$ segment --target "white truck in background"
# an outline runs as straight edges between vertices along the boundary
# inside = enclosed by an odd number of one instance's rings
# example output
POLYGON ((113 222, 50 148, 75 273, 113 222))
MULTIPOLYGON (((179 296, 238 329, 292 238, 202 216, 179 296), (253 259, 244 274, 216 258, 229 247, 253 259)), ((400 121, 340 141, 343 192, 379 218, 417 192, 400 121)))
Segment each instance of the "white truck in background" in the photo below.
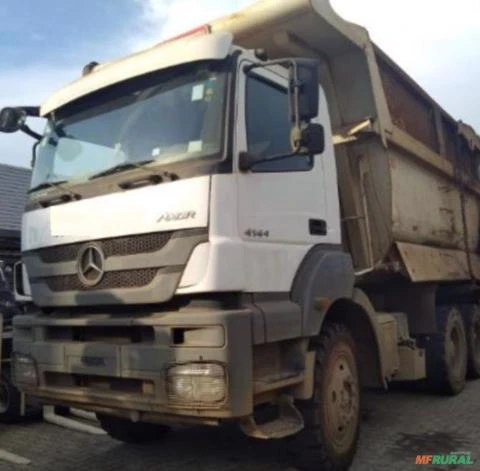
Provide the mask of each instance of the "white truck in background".
POLYGON ((13 336, 12 321, 14 317, 22 312, 20 305, 16 302, 16 298, 14 294, 13 271, 15 260, 20 260, 20 254, 10 250, 5 252, 0 251, 0 423, 14 423, 28 412, 24 398, 14 385, 11 376, 11 363, 13 336))
POLYGON ((466 376, 480 376, 479 253, 479 185, 480 140, 471 127, 455 121, 370 40, 367 31, 338 17, 327 0, 261 0, 245 10, 118 61, 85 66, 82 77, 50 97, 40 108, 5 108, 0 115, 0 129, 7 133, 22 130, 35 137, 32 185, 23 221, 22 250, 24 269, 37 311, 14 319, 15 382, 20 389, 45 403, 95 411, 105 431, 126 443, 161 439, 174 423, 217 425, 234 419, 249 436, 267 439, 297 436, 301 469, 348 470, 358 443, 361 387, 386 387, 393 381, 426 381, 433 390, 457 395, 464 388, 466 376), (28 129, 27 116, 42 116, 48 121, 42 137, 28 129), (264 405, 275 406, 278 415, 271 421, 259 421, 258 413, 264 405))
POLYGON ((0 422, 9 422, 20 416, 20 394, 12 384, 10 372, 10 365, 12 345, 12 319, 18 312, 8 274, 6 272, 6 265, 2 259, 0 254, 0 422))

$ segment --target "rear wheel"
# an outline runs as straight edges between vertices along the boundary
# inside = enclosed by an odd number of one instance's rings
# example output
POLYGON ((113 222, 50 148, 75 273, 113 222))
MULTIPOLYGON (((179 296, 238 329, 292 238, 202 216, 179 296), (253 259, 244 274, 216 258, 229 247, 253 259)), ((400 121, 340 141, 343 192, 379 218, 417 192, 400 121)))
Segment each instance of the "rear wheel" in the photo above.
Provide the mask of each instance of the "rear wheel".
POLYGON ((316 343, 317 357, 315 372, 315 389, 313 398, 309 401, 305 401, 298 405, 304 416, 305 430, 299 434, 300 447, 298 459, 298 465, 300 469, 310 471, 322 469, 330 471, 341 471, 346 470, 350 467, 356 450, 359 434, 360 414, 360 392, 358 371, 353 338, 345 327, 337 324, 330 324, 324 328, 316 343))
POLYGON ((110 437, 122 442, 132 444, 142 444, 155 442, 160 440, 166 436, 170 430, 170 427, 154 424, 139 422, 133 422, 129 420, 101 414, 96 414, 102 428, 107 432, 110 437))
POLYGON ((430 336, 426 346, 427 374, 427 381, 430 387, 433 391, 453 395, 457 395, 464 389, 466 382, 467 360, 467 342, 464 322, 463 317, 457 308, 453 306, 441 306, 437 308, 437 323, 438 333, 430 336))
POLYGON ((470 305, 462 310, 463 314, 466 332, 468 359, 468 366, 467 373, 468 377, 473 379, 480 378, 480 308, 476 305, 470 305))

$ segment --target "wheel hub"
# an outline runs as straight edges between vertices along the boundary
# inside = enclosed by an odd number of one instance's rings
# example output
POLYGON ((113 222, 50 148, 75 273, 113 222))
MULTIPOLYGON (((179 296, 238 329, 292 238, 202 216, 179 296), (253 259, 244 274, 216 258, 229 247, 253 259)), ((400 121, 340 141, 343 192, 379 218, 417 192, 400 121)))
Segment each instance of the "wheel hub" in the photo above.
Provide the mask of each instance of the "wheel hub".
POLYGON ((326 405, 327 411, 328 432, 337 448, 343 449, 349 446, 350 441, 353 437, 356 429, 359 405, 359 400, 358 385, 355 379, 347 358, 342 355, 337 357, 333 362, 328 390, 328 400, 326 405))
POLYGON ((459 333, 456 328, 453 328, 450 333, 450 334, 447 346, 448 350, 448 356, 450 364, 455 368, 458 367, 461 360, 461 355, 460 338, 459 333))

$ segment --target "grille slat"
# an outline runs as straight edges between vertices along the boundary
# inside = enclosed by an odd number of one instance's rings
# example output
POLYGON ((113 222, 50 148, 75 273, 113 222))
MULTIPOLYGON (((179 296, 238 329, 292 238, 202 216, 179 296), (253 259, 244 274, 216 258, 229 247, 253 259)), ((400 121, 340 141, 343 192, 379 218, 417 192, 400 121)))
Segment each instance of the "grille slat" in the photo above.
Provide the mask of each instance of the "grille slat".
MULTIPOLYGON (((166 232, 164 233, 153 233, 115 238, 96 241, 103 250, 106 258, 114 256, 122 256, 133 255, 143 253, 152 253, 161 250, 169 241, 172 238, 173 232, 166 232)), ((42 262, 47 264, 74 261, 77 259, 78 254, 84 243, 77 243, 68 245, 52 247, 36 250, 35 252, 40 258, 42 262)))
POLYGON ((52 292, 78 291, 90 291, 125 288, 136 288, 146 286, 152 282, 158 272, 158 268, 133 270, 106 272, 99 284, 93 287, 87 287, 81 283, 77 275, 70 275, 58 276, 47 278, 40 278, 36 281, 44 281, 52 292))

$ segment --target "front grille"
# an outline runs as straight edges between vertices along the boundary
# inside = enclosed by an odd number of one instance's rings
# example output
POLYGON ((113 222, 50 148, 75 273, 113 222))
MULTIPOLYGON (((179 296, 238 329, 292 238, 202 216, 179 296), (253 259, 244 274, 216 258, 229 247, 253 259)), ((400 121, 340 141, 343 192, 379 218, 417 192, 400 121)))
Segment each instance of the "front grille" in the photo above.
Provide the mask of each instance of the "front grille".
POLYGON ((89 291, 128 288, 135 288, 147 286, 153 281, 158 271, 158 268, 147 268, 134 270, 106 272, 99 284, 93 287, 84 286, 80 281, 77 275, 68 275, 45 278, 38 278, 33 281, 44 281, 48 286, 50 290, 54 292, 77 291, 89 291))
MULTIPOLYGON (((168 243, 174 232, 165 232, 163 233, 153 233, 114 238, 96 241, 102 248, 106 258, 114 256, 122 256, 133 255, 143 253, 152 253, 160 250, 168 243)), ((44 263, 55 263, 73 261, 77 260, 78 254, 84 243, 77 243, 68 245, 46 248, 37 250, 36 253, 44 263)))

